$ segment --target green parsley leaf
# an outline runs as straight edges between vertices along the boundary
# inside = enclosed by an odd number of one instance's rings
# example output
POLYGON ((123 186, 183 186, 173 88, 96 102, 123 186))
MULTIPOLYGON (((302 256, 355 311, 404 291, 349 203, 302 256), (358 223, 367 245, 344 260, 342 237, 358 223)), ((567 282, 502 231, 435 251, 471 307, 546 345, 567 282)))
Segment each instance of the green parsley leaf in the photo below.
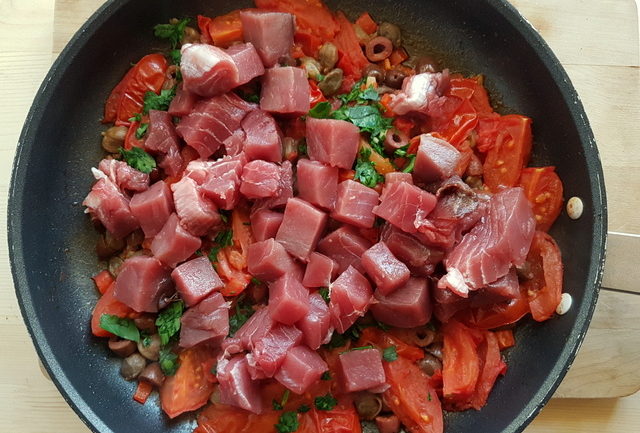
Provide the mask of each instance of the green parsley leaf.
POLYGON ((115 315, 103 314, 100 317, 100 327, 105 330, 121 338, 137 342, 140 341, 140 333, 133 320, 126 318, 121 318, 115 315))
POLYGON ((263 282, 257 278, 256 277, 252 277, 251 279, 251 283, 256 284, 254 285, 259 285, 263 284, 263 282))
POLYGON ((137 129, 135 133, 136 138, 138 139, 142 139, 142 138, 146 133, 148 129, 149 125, 148 123, 142 123, 137 129))
POLYGON ((414 154, 410 155, 409 156, 409 162, 406 166, 401 172, 410 173, 413 171, 415 164, 416 155, 414 154))
POLYGON ((354 176, 354 180, 358 181, 364 185, 371 188, 375 188, 376 185, 384 181, 384 177, 378 173, 375 169, 374 165, 368 158, 370 151, 366 152, 361 152, 361 155, 364 154, 367 156, 359 157, 356 163, 356 167, 354 176))
POLYGON ((217 262, 217 256, 219 251, 224 247, 233 245, 233 232, 231 229, 219 231, 214 240, 214 245, 211 249, 208 255, 209 260, 213 262, 217 262))
POLYGON ((358 100, 358 99, 362 92, 361 88, 365 81, 365 79, 361 79, 353 85, 351 91, 347 94, 339 95, 337 98, 344 104, 358 100))
POLYGON ((405 157, 407 154, 408 149, 409 145, 408 144, 399 148, 394 151, 394 156, 397 157, 405 157))
POLYGON ((397 352, 396 347, 397 346, 393 345, 389 347, 388 347, 383 350, 383 359, 388 362, 392 362, 396 360, 397 360, 398 356, 397 352))
POLYGON ((199 257, 201 257, 203 254, 201 250, 199 249, 195 251, 194 254, 195 255, 199 257))
POLYGON ((168 57, 171 63, 175 65, 180 65, 181 61, 181 51, 178 49, 174 49, 169 52, 168 57))
POLYGON ((327 381, 332 379, 331 372, 328 370, 324 372, 321 377, 321 380, 327 381))
POLYGON ((159 363, 162 370, 165 375, 170 376, 174 375, 179 367, 178 356, 174 353, 167 347, 163 346, 160 350, 159 357, 159 363))
POLYGON ((330 301, 330 295, 329 288, 325 287, 321 287, 318 292, 322 297, 325 301, 327 303, 331 302, 330 301))
POLYGON ((331 113, 331 104, 328 102, 318 102, 314 107, 310 109, 307 115, 314 118, 323 119, 329 118, 331 113))
POLYGON ((289 411, 285 412, 280 416, 278 424, 274 425, 278 433, 291 433, 297 431, 299 424, 297 412, 289 411))
POLYGON ((314 403, 316 409, 321 410, 326 410, 324 411, 332 410, 337 404, 337 400, 329 393, 325 394, 327 395, 316 397, 314 403))
POLYGON ((382 330, 384 331, 388 331, 390 328, 390 326, 384 323, 377 320, 376 321, 376 326, 382 330))
POLYGON ((164 39, 168 39, 171 44, 172 48, 176 48, 182 39, 184 35, 184 31, 190 20, 191 19, 186 18, 181 20, 174 24, 159 24, 154 27, 154 36, 164 39))
POLYGON ((142 120, 142 116, 141 113, 136 113, 134 116, 128 119, 130 123, 131 122, 140 122, 142 120))
POLYGON ((211 374, 213 374, 215 377, 217 374, 217 364, 216 364, 212 366, 210 370, 211 374))
POLYGON ((308 405, 304 404, 300 406, 297 411, 299 412, 297 413, 305 413, 309 411, 310 409, 310 407, 308 405))
POLYGON ((376 102, 380 100, 380 96, 376 90, 373 86, 370 86, 363 90, 358 98, 363 101, 372 101, 376 102))
POLYGON ((158 332, 160 336, 162 345, 168 344, 170 338, 180 330, 181 322, 180 320, 182 316, 184 308, 184 304, 182 300, 171 304, 160 313, 157 318, 155 323, 158 328, 158 332))
POLYGON ((250 304, 243 302, 243 295, 236 300, 235 314, 231 315, 229 319, 229 336, 233 337, 240 327, 253 315, 254 311, 250 304))
POLYGON ((165 89, 161 90, 160 95, 150 91, 146 92, 144 97, 143 114, 147 114, 151 110, 167 111, 171 102, 175 96, 176 92, 176 88, 175 86, 171 89, 165 89))
POLYGON ((133 146, 131 150, 127 150, 123 148, 120 148, 120 152, 127 164, 137 170, 147 174, 151 172, 156 166, 156 162, 153 157, 146 152, 141 148, 133 146))
POLYGON ((227 210, 221 209, 218 210, 220 216, 223 223, 227 223, 229 221, 229 217, 231 213, 232 212, 227 210))
POLYGON ((142 339, 142 343, 144 347, 149 347, 152 342, 151 336, 147 335, 142 339))
POLYGON ((298 146, 298 151, 300 156, 304 156, 308 155, 307 147, 307 143, 305 139, 301 140, 298 146))
POLYGON ((277 400, 273 399, 272 402, 272 406, 273 410, 283 410, 283 405, 279 402, 277 400))
POLYGON ((336 332, 335 331, 332 335, 328 345, 331 348, 336 348, 343 347, 347 342, 347 340, 343 334, 340 334, 336 332))
POLYGON ((428 401, 432 401, 431 393, 429 392, 428 391, 428 395, 427 398, 428 396, 428 401))

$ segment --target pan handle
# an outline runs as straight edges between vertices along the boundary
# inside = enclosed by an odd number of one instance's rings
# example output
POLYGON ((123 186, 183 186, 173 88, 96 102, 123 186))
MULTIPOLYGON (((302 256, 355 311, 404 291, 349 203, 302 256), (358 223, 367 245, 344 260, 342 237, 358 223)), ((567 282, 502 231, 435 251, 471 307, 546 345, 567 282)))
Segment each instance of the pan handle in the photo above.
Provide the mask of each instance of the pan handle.
POLYGON ((603 278, 602 287, 605 288, 627 292, 640 293, 640 264, 638 260, 640 257, 640 235, 634 234, 614 232, 608 232, 606 260, 603 278))

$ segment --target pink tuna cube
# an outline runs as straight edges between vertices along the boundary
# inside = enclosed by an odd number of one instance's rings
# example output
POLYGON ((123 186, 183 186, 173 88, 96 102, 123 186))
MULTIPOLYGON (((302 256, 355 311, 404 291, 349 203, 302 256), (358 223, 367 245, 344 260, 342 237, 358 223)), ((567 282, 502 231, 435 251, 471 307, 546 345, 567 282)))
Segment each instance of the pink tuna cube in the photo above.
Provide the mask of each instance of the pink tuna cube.
POLYGON ((245 133, 244 150, 246 157, 250 160, 261 160, 273 162, 282 162, 282 142, 280 132, 274 118, 266 112, 261 110, 256 110, 249 113, 243 120, 241 125, 245 133))
POLYGON ((297 346, 290 350, 287 354, 280 368, 274 377, 279 382, 294 393, 298 394, 302 394, 308 390, 310 386, 317 382, 328 368, 327 363, 314 351, 304 346, 297 346))
POLYGON ((242 169, 246 163, 246 158, 243 153, 233 157, 227 156, 221 158, 214 162, 208 161, 201 161, 191 162, 187 168, 188 176, 195 180, 200 186, 200 192, 207 198, 213 201, 214 204, 220 208, 227 210, 231 210, 237 205, 240 198, 239 189, 240 189, 242 169), (198 163, 204 164, 198 168, 198 163))
POLYGON ((169 295, 173 290, 173 284, 170 277, 170 270, 163 265, 160 261, 153 257, 143 256, 134 256, 126 260, 121 267, 116 282, 114 293, 114 297, 138 312, 158 312, 158 303, 162 296, 169 295))
POLYGON ((420 220, 424 219, 435 207, 437 200, 435 196, 423 190, 416 186, 403 182, 395 183, 388 187, 380 204, 373 209, 373 213, 406 232, 411 233, 416 233, 420 220))
POLYGON ((378 302, 370 307, 374 317, 379 321, 386 324, 402 328, 411 328, 424 325, 431 319, 432 307, 427 279, 423 278, 417 278, 411 277, 406 284, 387 296, 383 296, 379 291, 376 291, 375 297, 378 302))
POLYGON ((330 287, 330 308, 333 325, 339 333, 343 333, 360 317, 364 316, 368 309, 372 301, 373 292, 370 284, 366 277, 365 277, 351 266, 335 280, 330 287))
POLYGON ((253 350, 255 343, 265 335, 271 331, 277 324, 270 316, 267 306, 257 309, 254 313, 240 328, 235 334, 234 338, 239 340, 241 348, 248 350, 253 350))
POLYGON ((262 337, 255 341, 253 352, 257 365, 261 368, 267 377, 272 377, 281 365, 288 351, 292 348, 300 344, 302 337, 302 332, 295 327, 278 324, 262 337))
POLYGON ((359 271, 364 272, 360 262, 360 258, 365 251, 372 246, 371 242, 363 237, 352 227, 344 225, 323 238, 318 244, 318 251, 329 257, 337 262, 339 267, 338 271, 342 274, 349 266, 353 266, 359 271))
POLYGON ((294 41, 295 24, 293 15, 286 13, 258 11, 259 10, 245 10, 240 13, 240 18, 242 23, 244 40, 253 44, 258 52, 264 66, 271 68, 276 65, 281 58, 290 54, 294 41))
POLYGON ((145 139, 144 144, 145 150, 155 153, 166 154, 173 147, 177 147, 179 143, 172 117, 168 112, 155 110, 149 110, 149 122, 147 138, 145 139))
POLYGON ((259 241, 263 241, 270 238, 274 238, 283 220, 284 214, 267 209, 263 209, 251 214, 250 219, 252 231, 256 240, 259 241))
POLYGON ((187 306, 191 306, 195 305, 214 291, 223 288, 224 284, 214 269, 210 261, 207 257, 198 257, 182 264, 172 271, 171 276, 176 285, 176 289, 187 306))
POLYGON ((214 346, 218 346, 229 333, 229 308, 230 304, 226 302, 221 294, 217 292, 192 307, 186 310, 181 319, 180 341, 179 343, 180 347, 189 348, 201 343, 207 342, 214 346))
POLYGON ((293 172, 291 163, 288 161, 284 161, 280 167, 280 188, 278 194, 274 197, 256 200, 252 209, 252 213, 256 212, 262 209, 271 209, 280 208, 287 204, 288 199, 293 197, 293 172))
POLYGON ((332 259, 322 254, 314 252, 309 255, 309 261, 306 267, 303 282, 304 287, 328 287, 332 279, 338 275, 338 264, 332 259))
POLYGON ((249 373, 248 364, 246 357, 242 355, 237 355, 229 360, 223 359, 218 362, 217 367, 217 377, 219 384, 221 403, 244 409, 259 415, 262 411, 262 403, 259 382, 252 380, 249 373))
POLYGON ((338 179, 339 171, 337 167, 331 167, 320 162, 307 159, 300 159, 297 164, 297 184, 299 193, 299 197, 317 206, 327 210, 333 210, 336 201, 338 186, 338 179))
POLYGON ((273 281, 286 274, 292 272, 296 272, 296 266, 292 259, 281 244, 271 238, 264 241, 254 243, 249 245, 247 255, 248 269, 251 274, 257 278, 264 281, 273 281))
POLYGON ((299 259, 304 261, 308 260, 309 254, 315 249, 319 239, 323 232, 328 218, 326 214, 303 200, 296 198, 292 198, 287 202, 282 223, 279 228, 275 239, 282 244, 288 252, 299 259))
POLYGON ((154 238, 150 248, 154 256, 167 265, 173 267, 189 258, 192 255, 200 248, 201 244, 200 238, 194 236, 184 229, 180 224, 177 216, 174 212, 168 219, 162 229, 154 238))
POLYGON ((222 49, 208 44, 184 44, 181 49, 181 57, 180 69, 184 82, 185 89, 198 95, 205 97, 210 97, 226 93, 234 87, 238 81, 239 77, 239 73, 238 68, 231 56, 222 49))
POLYGON ((115 238, 119 239, 123 238, 139 227, 139 223, 131 211, 128 198, 123 195, 112 181, 107 178, 103 178, 96 182, 82 204, 87 207, 87 210, 96 217, 115 238))
POLYGON ((168 111, 169 115, 174 116, 180 117, 185 116, 190 113, 193 109, 197 101, 198 97, 197 95, 184 89, 184 83, 177 86, 176 92, 175 96, 170 103, 168 111))
POLYGON ((379 242, 365 252, 361 259, 362 265, 369 276, 374 282, 377 288, 378 292, 385 296, 388 295, 406 283, 410 276, 410 272, 407 266, 396 258, 384 242, 379 242))
POLYGON ((340 371, 343 379, 344 389, 348 392, 354 392, 367 390, 378 387, 384 384, 386 380, 381 354, 378 349, 372 348, 373 349, 353 350, 345 352, 339 355, 340 371))
POLYGON ((231 57, 238 68, 238 79, 235 85, 239 86, 247 83, 256 77, 263 75, 265 70, 259 55, 254 46, 249 41, 249 43, 233 45, 226 50, 227 54, 231 57))
POLYGON ((331 325, 331 318, 329 308, 327 304, 320 294, 316 292, 309 295, 309 309, 308 313, 296 323, 296 327, 302 331, 304 343, 312 349, 316 350, 330 338, 330 334, 332 330, 331 325))
POLYGON ((319 161, 334 167, 346 169, 351 169, 357 155, 360 137, 360 131, 357 126, 349 122, 343 120, 325 119, 319 119, 308 117, 306 123, 306 128, 307 146, 309 157, 313 160, 319 161))
POLYGON ((260 160, 256 160, 248 163, 244 166, 242 174, 242 183, 240 188, 240 192, 249 199, 255 199, 260 198, 273 197, 278 194, 280 187, 280 169, 276 164, 260 160))
POLYGON ((415 178, 423 182, 428 183, 446 179, 454 175, 457 166, 461 156, 460 152, 453 146, 446 141, 423 133, 420 137, 420 144, 417 152, 413 174, 415 178))
POLYGON ((350 224, 357 227, 368 228, 372 228, 375 221, 375 216, 372 211, 374 207, 378 205, 379 201, 379 195, 375 190, 353 180, 345 180, 338 185, 338 190, 336 204, 335 208, 331 214, 332 218, 342 222, 350 224))
POLYGON ((444 252, 440 249, 429 247, 425 245, 413 236, 389 224, 386 224, 381 234, 381 238, 393 254, 407 266, 413 275, 428 276, 433 274, 436 265, 441 262, 444 256, 444 252))
POLYGON ((292 325, 307 314, 309 310, 309 292, 292 274, 288 274, 281 277, 273 283, 269 285, 269 299, 268 306, 270 314, 273 320, 288 325, 292 325))
POLYGON ((270 112, 282 114, 301 115, 307 113, 310 108, 310 89, 305 70, 297 67, 278 67, 276 68, 268 69, 265 73, 262 80, 262 88, 260 102, 260 109, 270 112))
POLYGON ((130 202, 131 211, 138 220, 144 233, 146 238, 152 238, 160 231, 173 211, 174 210, 172 193, 164 181, 160 180, 154 184, 146 191, 134 195, 130 202))
POLYGON ((126 162, 113 159, 102 159, 98 166, 99 170, 109 177, 112 182, 117 185, 120 190, 123 191, 139 192, 147 190, 149 187, 150 178, 149 174, 143 173, 128 165, 126 162))
POLYGON ((191 233, 196 236, 204 236, 210 229, 221 221, 220 216, 214 204, 200 193, 198 186, 194 180, 185 176, 178 182, 171 185, 176 212, 180 219, 180 223, 191 233))

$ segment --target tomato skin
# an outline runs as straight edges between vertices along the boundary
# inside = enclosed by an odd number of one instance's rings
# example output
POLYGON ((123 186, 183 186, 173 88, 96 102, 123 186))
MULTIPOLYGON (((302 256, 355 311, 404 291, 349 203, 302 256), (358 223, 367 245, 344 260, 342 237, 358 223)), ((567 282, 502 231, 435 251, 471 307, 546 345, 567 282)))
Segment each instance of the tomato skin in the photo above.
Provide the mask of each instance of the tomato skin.
POLYGON ((114 315, 123 318, 136 318, 139 314, 129 307, 115 298, 114 296, 115 286, 115 282, 114 280, 97 302, 92 313, 91 324, 92 334, 98 337, 111 337, 113 334, 101 328, 100 323, 100 317, 104 314, 114 315))
POLYGON ((153 385, 148 382, 143 381, 139 381, 135 392, 132 399, 139 403, 144 405, 153 390, 153 385))
POLYGON ((218 273, 225 283, 225 286, 219 291, 225 296, 236 296, 243 292, 250 282, 252 278, 247 269, 247 262, 248 246, 255 241, 250 225, 249 210, 244 207, 238 207, 233 210, 231 218, 231 223, 233 234, 233 245, 222 248, 217 255, 218 262, 216 266, 218 273))
POLYGON ((391 329, 385 332, 379 328, 371 326, 362 330, 360 338, 358 341, 358 346, 362 346, 373 345, 381 349, 385 349, 391 346, 395 346, 397 354, 401 357, 405 358, 413 362, 424 358, 424 352, 421 348, 409 343, 411 336, 411 331, 400 329, 391 329))
POLYGON ((477 353, 477 347, 481 340, 481 331, 473 330, 455 320, 451 320, 442 327, 444 339, 443 344, 443 395, 445 399, 465 400, 473 394, 480 372, 480 359, 477 353))
POLYGON ((309 80, 310 90, 310 105, 312 109, 316 105, 321 102, 326 102, 327 100, 322 92, 317 85, 316 80, 309 80))
POLYGON ((524 189, 526 195, 533 207, 534 214, 536 219, 536 229, 547 232, 549 230, 561 212, 563 201, 563 186, 562 182, 556 173, 554 167, 529 167, 523 169, 520 180, 520 184, 524 189))
POLYGON ((92 278, 99 292, 103 295, 109 288, 115 280, 109 271, 105 269, 97 274, 92 278))
POLYGON ((322 410, 313 409, 309 412, 314 421, 315 427, 317 433, 362 433, 359 417, 353 405, 340 405, 331 410, 326 411, 322 410))
POLYGON ((563 267, 560 249, 552 237, 543 231, 535 231, 534 238, 526 261, 532 266, 533 278, 523 282, 522 287, 527 291, 529 304, 533 318, 537 321, 545 321, 553 315, 561 299, 563 279, 563 267))
POLYGON ((494 333, 497 339, 499 347, 501 351, 514 346, 515 344, 515 340, 512 329, 505 329, 503 330, 495 331, 494 333))
MULTIPOLYGON (((359 40, 351 23, 341 11, 337 13, 336 21, 340 27, 340 31, 336 35, 334 42, 339 52, 339 60, 337 66, 344 71, 345 77, 350 78, 355 82, 361 78, 362 69, 370 63, 364 55, 360 45, 359 40)), ((351 80, 344 80, 342 90, 348 92, 350 89, 350 85, 344 85, 351 80)))
POLYGON ((369 14, 368 12, 363 12, 360 16, 355 22, 355 24, 360 26, 367 34, 372 34, 378 29, 378 25, 376 23, 369 14))
POLYGON ((204 409, 198 416, 198 426, 193 433, 243 433, 266 432, 275 431, 274 425, 278 423, 280 412, 270 410, 259 415, 254 414, 245 410, 222 404, 211 404, 204 409))
POLYGON ((521 284, 519 296, 515 299, 508 302, 479 308, 469 309, 459 312, 455 317, 470 327, 480 329, 493 329, 513 324, 530 312, 530 308, 526 291, 521 284))
POLYGON ((240 14, 241 10, 235 10, 226 15, 218 16, 213 19, 202 15, 198 15, 197 20, 200 31, 203 36, 205 42, 210 43, 223 48, 227 48, 235 42, 243 42, 243 27, 240 18, 240 14))

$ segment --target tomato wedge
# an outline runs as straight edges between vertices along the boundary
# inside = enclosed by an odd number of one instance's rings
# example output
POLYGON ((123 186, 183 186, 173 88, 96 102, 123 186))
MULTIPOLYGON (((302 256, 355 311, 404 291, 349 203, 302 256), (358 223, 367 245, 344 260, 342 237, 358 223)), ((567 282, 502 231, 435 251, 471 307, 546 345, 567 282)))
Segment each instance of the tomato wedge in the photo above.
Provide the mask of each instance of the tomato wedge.
POLYGON ((217 46, 226 48, 235 42, 243 42, 243 30, 242 23, 240 19, 240 14, 241 10, 236 10, 228 14, 211 18, 200 15, 198 15, 197 20, 201 33, 205 39, 205 42, 212 43, 217 46))
POLYGON ((371 17, 368 12, 363 12, 360 16, 355 22, 355 24, 361 27, 367 34, 371 34, 375 32, 378 28, 377 24, 371 17))
POLYGON ((481 329, 493 329, 512 324, 516 322, 526 315, 530 310, 526 289, 521 286, 519 295, 517 298, 506 303, 502 303, 480 308, 469 309, 456 314, 456 318, 471 327, 481 329))
POLYGON ((254 414, 245 410, 222 404, 211 404, 204 409, 198 417, 198 426, 193 433, 241 433, 270 432, 275 431, 274 425, 278 423, 280 412, 272 411, 268 411, 259 415, 254 414))
POLYGON ((101 294, 105 293, 115 280, 111 274, 108 270, 103 270, 97 274, 92 278, 98 290, 101 294))
MULTIPOLYGON (((361 426, 359 416, 352 404, 348 406, 338 406, 331 410, 326 411, 313 409, 310 413, 315 425, 315 431, 319 433, 361 433, 361 426)), ((305 431, 312 432, 308 427, 305 431)))
POLYGON ((248 246, 255 241, 250 227, 249 210, 243 207, 238 207, 233 210, 231 218, 231 225, 233 233, 233 245, 222 248, 218 253, 216 268, 219 274, 225 283, 225 287, 221 289, 221 293, 225 296, 236 296, 243 292, 250 282, 252 278, 247 269, 247 262, 248 246))
POLYGON ((205 346, 196 346, 196 347, 184 350, 179 354, 179 367, 174 376, 168 376, 160 389, 161 407, 170 418, 174 418, 182 413, 195 410, 205 405, 216 386, 207 379, 204 371, 204 367, 209 359, 215 357, 215 352, 205 346))
POLYGON ((563 200, 563 186, 562 182, 556 173, 554 167, 529 167, 522 170, 520 185, 524 188, 526 196, 532 204, 534 213, 536 220, 536 229, 547 232, 555 221, 561 212, 563 200))
POLYGON ((420 348, 414 345, 407 343, 409 337, 404 335, 409 333, 401 329, 385 331, 376 327, 372 326, 362 330, 360 338, 358 342, 358 346, 362 346, 373 345, 381 349, 385 349, 391 346, 395 346, 398 355, 414 362, 420 359, 424 358, 424 351, 420 348), (397 335, 391 334, 397 332, 397 335), (406 332, 403 336, 403 331, 406 332))
POLYGON ((544 232, 536 231, 527 259, 534 277, 522 283, 523 288, 527 291, 529 304, 533 318, 537 321, 543 321, 549 319, 554 313, 561 299, 563 276, 563 266, 559 247, 551 236, 544 232))
POLYGON ((477 353, 477 346, 482 340, 481 331, 474 330, 454 320, 451 320, 442 327, 444 339, 443 344, 443 395, 445 399, 464 400, 468 399, 474 392, 480 372, 480 359, 477 353))
POLYGON ((115 282, 112 282, 98 301, 93 311, 91 321, 91 327, 93 335, 100 337, 111 337, 113 334, 101 328, 100 323, 100 317, 104 314, 114 315, 123 318, 136 318, 139 314, 129 307, 115 298, 114 296, 115 286, 115 282))

